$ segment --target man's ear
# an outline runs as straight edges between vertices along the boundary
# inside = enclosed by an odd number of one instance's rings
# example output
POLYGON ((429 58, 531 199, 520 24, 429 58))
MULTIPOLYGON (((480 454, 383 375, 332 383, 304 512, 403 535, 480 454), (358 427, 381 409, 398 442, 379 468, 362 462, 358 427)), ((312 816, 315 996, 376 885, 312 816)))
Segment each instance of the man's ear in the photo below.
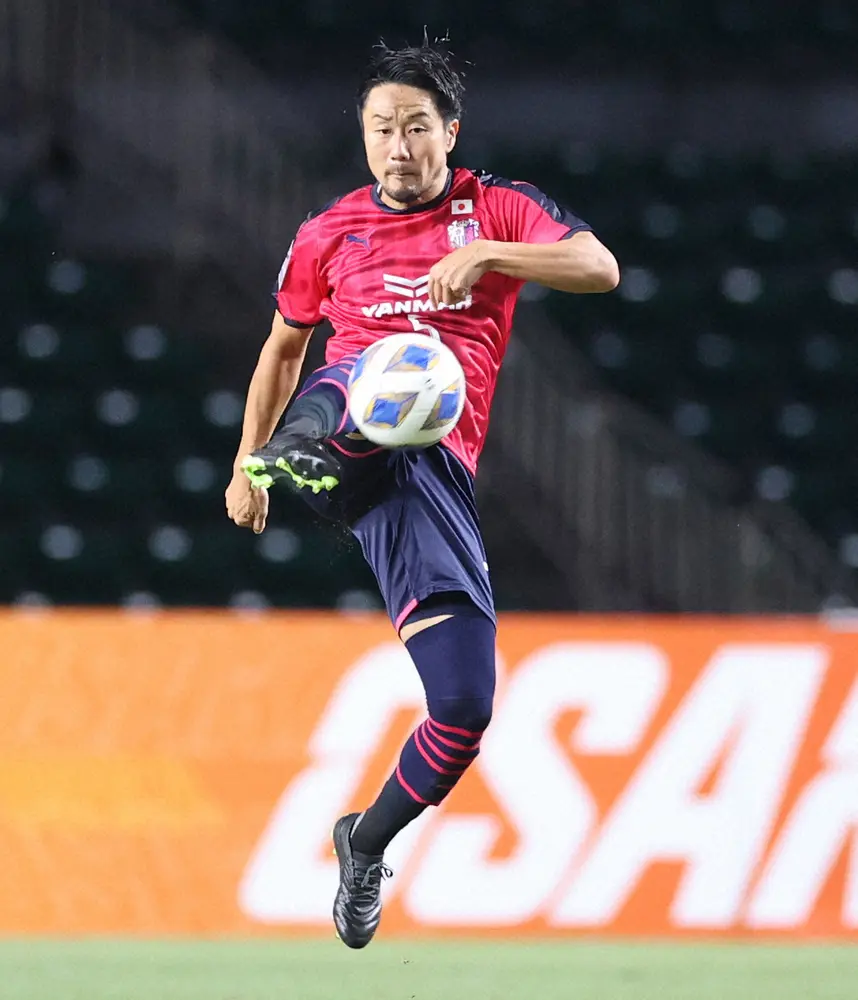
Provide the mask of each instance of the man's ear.
POLYGON ((448 154, 452 151, 456 143, 460 127, 460 123, 458 119, 453 119, 446 127, 446 134, 445 149, 448 154))

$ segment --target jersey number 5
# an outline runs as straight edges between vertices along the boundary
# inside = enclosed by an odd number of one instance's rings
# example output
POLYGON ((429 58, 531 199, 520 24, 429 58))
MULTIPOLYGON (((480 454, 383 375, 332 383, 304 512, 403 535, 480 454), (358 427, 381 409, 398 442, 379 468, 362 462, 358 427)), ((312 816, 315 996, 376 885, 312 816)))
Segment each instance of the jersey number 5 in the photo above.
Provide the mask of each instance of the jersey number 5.
POLYGON ((414 331, 434 338, 440 340, 440 334, 436 328, 429 324, 423 323, 414 316, 408 316, 414 331))

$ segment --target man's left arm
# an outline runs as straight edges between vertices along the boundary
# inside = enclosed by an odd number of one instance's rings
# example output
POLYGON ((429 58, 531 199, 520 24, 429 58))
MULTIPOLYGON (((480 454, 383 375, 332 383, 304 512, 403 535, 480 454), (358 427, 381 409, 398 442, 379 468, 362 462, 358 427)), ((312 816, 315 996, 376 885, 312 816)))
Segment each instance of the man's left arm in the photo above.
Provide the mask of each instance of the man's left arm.
POLYGON ((476 241, 473 246, 481 244, 479 254, 486 271, 494 271, 519 280, 537 283, 559 291, 578 293, 595 293, 611 291, 619 284, 620 277, 618 264, 613 254, 589 231, 581 231, 565 239, 549 243, 528 243, 487 241, 476 241))
POLYGON ((435 308, 440 304, 452 305, 462 300, 485 272, 493 271, 524 281, 535 282, 560 291, 580 293, 608 292, 619 284, 619 267, 613 255, 589 230, 582 230, 565 239, 548 243, 507 242, 488 240, 477 240, 448 254, 431 268, 429 274, 429 300, 435 308))

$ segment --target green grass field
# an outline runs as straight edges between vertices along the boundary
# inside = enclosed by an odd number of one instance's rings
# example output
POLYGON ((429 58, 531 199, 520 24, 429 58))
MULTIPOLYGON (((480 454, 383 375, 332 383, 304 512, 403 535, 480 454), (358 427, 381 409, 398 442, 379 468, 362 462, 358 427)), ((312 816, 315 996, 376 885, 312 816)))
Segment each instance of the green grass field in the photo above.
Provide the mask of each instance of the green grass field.
POLYGON ((854 1000, 858 995, 858 948, 811 946, 616 944, 583 942, 519 944, 412 942, 378 941, 361 953, 352 953, 336 942, 210 941, 191 942, 94 940, 68 941, 13 939, 0 941, 0 997, 4 1000, 330 1000, 448 1000, 456 996, 475 1000, 739 1000, 854 1000))

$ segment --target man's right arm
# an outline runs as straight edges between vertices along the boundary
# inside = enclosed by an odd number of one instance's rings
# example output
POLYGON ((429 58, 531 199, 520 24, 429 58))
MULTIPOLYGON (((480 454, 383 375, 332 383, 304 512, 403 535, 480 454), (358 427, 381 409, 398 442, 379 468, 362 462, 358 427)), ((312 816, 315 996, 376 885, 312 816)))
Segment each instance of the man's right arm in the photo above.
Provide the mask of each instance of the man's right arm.
POLYGON ((248 390, 241 440, 233 467, 233 475, 225 493, 226 508, 229 517, 241 527, 250 527, 257 533, 264 531, 268 510, 267 490, 253 488, 249 480, 240 469, 241 458, 269 440, 296 387, 309 340, 313 327, 300 327, 288 326, 278 311, 272 323, 271 332, 263 347, 248 390))
POLYGON ((269 441, 296 387, 312 330, 321 321, 323 301, 328 293, 321 276, 318 224, 310 219, 300 226, 281 266, 273 293, 277 303, 270 334, 262 348, 248 391, 241 439, 234 462, 233 476, 225 495, 228 514, 239 525, 252 527, 257 532, 263 530, 268 508, 268 490, 253 487, 240 468, 241 459, 269 441))
POLYGON ((248 390, 241 439, 234 463, 234 471, 238 473, 242 458, 269 440, 296 388, 313 327, 298 327, 287 325, 279 312, 275 312, 270 333, 262 349, 248 390))

